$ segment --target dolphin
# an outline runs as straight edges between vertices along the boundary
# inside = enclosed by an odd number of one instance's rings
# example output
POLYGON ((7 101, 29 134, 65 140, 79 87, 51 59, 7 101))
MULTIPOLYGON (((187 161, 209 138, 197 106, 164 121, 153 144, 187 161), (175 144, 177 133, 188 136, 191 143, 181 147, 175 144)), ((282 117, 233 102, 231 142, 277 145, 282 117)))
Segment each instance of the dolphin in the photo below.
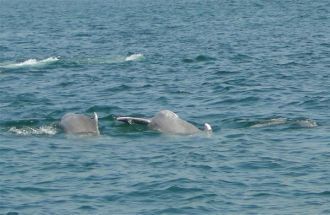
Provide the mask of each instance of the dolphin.
MULTIPOLYGON (((197 133, 202 131, 198 128, 192 124, 182 119, 176 114, 173 112, 169 110, 160 110, 154 117, 150 118, 125 117, 116 117, 117 121, 120 121, 125 122, 130 124, 134 123, 141 124, 145 124, 150 128, 154 130, 156 130, 163 133, 172 134, 188 135, 197 133)), ((207 122, 206 124, 205 122, 203 131, 207 132, 207 133, 211 133, 212 132, 212 128, 207 122)))
POLYGON ((72 113, 68 113, 64 115, 61 119, 60 123, 60 127, 64 128, 65 133, 71 134, 75 134, 79 135, 81 134, 86 135, 98 135, 100 134, 98 126, 98 117, 95 111, 92 117, 81 114, 72 113))

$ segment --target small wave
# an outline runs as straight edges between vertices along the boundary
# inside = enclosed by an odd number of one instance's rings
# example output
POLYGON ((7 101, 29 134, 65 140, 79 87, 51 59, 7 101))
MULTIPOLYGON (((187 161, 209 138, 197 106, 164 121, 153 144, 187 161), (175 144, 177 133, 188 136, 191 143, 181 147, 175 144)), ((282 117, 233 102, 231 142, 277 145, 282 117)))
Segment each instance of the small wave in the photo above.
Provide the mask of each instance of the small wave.
POLYGON ((0 65, 0 67, 8 69, 12 69, 26 67, 31 67, 42 66, 46 65, 51 64, 58 61, 60 59, 56 57, 50 57, 42 60, 33 59, 29 59, 22 62, 14 63, 9 63, 0 65))
POLYGON ((287 121, 287 119, 285 118, 273 118, 275 119, 271 119, 260 122, 251 126, 253 128, 259 128, 271 126, 277 125, 281 125, 286 123, 287 121))
POLYGON ((57 129, 53 126, 42 126, 38 128, 27 127, 19 128, 13 127, 9 129, 9 132, 11 132, 21 136, 38 135, 54 135, 57 133, 57 129))
POLYGON ((251 128, 260 128, 273 126, 282 125, 286 125, 293 128, 313 128, 318 126, 317 122, 315 120, 309 119, 296 119, 278 118, 272 118, 274 119, 265 120, 257 123, 251 126, 251 128))
POLYGON ((136 61, 143 60, 144 59, 144 55, 139 53, 138 54, 134 54, 130 55, 125 58, 125 61, 136 61))

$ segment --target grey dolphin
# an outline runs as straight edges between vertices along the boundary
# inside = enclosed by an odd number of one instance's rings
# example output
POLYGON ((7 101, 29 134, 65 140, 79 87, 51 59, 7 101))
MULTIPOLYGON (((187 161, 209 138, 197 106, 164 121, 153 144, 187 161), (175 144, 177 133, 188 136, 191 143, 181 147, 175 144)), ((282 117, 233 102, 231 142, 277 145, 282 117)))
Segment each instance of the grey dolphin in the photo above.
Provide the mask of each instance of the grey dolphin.
POLYGON ((64 130, 66 133, 71 134, 81 134, 94 135, 98 135, 100 134, 98 126, 98 117, 96 113, 94 111, 94 115, 91 117, 82 114, 70 113, 65 114, 61 119, 60 124, 60 125, 64 130))
MULTIPOLYGON (((163 133, 174 134, 194 134, 202 131, 195 126, 188 122, 182 119, 176 114, 173 112, 169 110, 160 110, 154 117, 150 118, 146 118, 126 117, 117 117, 117 120, 131 124, 134 123, 140 124, 144 124, 148 125, 148 127, 154 130, 156 130, 163 133)), ((208 132, 209 133, 213 131, 211 127, 208 123, 204 123, 204 131, 208 132)))

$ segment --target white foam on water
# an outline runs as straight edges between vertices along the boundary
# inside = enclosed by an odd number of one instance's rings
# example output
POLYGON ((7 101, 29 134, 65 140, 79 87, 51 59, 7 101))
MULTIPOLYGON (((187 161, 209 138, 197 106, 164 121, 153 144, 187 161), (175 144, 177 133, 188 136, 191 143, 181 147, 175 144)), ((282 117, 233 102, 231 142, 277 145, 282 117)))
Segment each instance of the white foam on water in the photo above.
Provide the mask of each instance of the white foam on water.
POLYGON ((10 63, 0 64, 0 67, 10 69, 26 67, 31 67, 42 66, 50 64, 58 61, 60 59, 56 57, 50 57, 42 60, 33 59, 29 59, 22 62, 14 63, 10 63))
POLYGON ((318 126, 317 122, 311 119, 305 119, 303 120, 298 120, 297 119, 296 124, 299 126, 303 128, 313 128, 318 126))
POLYGON ((136 61, 144 59, 144 55, 139 53, 135 54, 133 54, 126 57, 125 60, 126 61, 136 61))
POLYGON ((271 126, 277 125, 281 125, 287 123, 287 119, 285 118, 275 118, 267 120, 264 121, 251 126, 253 128, 259 128, 271 126))
POLYGON ((9 129, 9 132, 11 132, 21 136, 38 135, 54 135, 57 133, 57 129, 55 127, 51 126, 42 126, 38 128, 27 127, 19 128, 13 127, 9 129))
POLYGON ((144 55, 139 53, 135 54, 134 54, 127 56, 120 55, 114 56, 106 56, 98 58, 93 58, 79 59, 75 61, 76 63, 81 64, 89 64, 96 65, 109 64, 113 64, 126 62, 131 61, 137 61, 142 60, 144 59, 144 55))

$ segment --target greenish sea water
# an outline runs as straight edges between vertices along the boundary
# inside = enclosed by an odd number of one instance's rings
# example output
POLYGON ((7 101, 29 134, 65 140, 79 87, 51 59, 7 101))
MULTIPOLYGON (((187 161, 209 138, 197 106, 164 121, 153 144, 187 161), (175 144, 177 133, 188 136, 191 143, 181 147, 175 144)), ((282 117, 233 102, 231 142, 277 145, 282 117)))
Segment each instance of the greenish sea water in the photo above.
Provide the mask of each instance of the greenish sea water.
POLYGON ((190 0, 177 1, 145 0, 95 0, 46 1, 40 0, 0 0, 0 214, 330 214, 330 93, 330 3, 325 0, 282 1, 190 0), (214 129, 212 136, 204 135, 180 136, 161 134, 140 125, 127 125, 115 120, 117 116, 129 116, 150 117, 162 109, 172 110, 184 119, 200 127, 207 121, 214 129), (72 137, 65 135, 58 125, 60 118, 68 111, 90 115, 94 112, 98 113, 101 137, 72 137))

